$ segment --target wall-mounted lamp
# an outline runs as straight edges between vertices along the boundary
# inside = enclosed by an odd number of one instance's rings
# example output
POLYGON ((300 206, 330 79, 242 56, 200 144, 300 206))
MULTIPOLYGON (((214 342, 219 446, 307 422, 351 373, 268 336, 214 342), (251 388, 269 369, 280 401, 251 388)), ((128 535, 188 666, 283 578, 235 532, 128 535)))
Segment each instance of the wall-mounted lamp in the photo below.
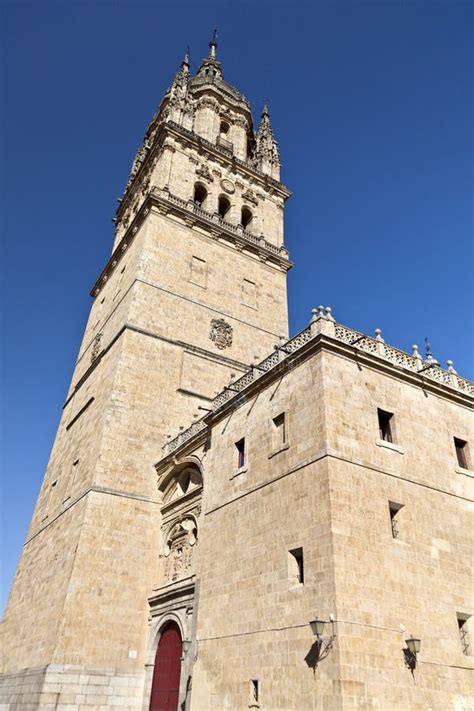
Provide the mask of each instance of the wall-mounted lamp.
POLYGON ((310 623, 311 629, 314 635, 318 638, 322 636, 324 631, 325 621, 318 619, 314 619, 316 620, 310 621, 310 623))
POLYGON ((334 629, 334 619, 332 615, 330 615, 330 619, 327 621, 317 618, 309 622, 313 634, 317 639, 312 649, 315 653, 307 655, 307 664, 315 669, 319 663, 321 661, 327 657, 332 647, 336 635, 334 629), (327 637, 323 637, 325 625, 331 624, 331 634, 327 637))
POLYGON ((416 638, 412 636, 405 640, 406 645, 406 649, 402 650, 404 651, 405 663, 412 673, 416 667, 417 661, 417 655, 420 650, 420 646, 421 642, 419 638, 416 638))

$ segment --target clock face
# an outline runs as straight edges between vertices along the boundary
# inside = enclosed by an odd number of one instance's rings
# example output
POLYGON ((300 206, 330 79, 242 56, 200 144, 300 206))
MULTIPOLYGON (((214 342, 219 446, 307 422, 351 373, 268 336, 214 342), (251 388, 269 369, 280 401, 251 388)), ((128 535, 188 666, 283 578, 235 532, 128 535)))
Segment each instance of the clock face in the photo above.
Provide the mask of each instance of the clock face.
POLYGON ((235 187, 231 180, 225 179, 222 179, 220 183, 221 187, 225 192, 229 194, 233 194, 235 191, 235 187))

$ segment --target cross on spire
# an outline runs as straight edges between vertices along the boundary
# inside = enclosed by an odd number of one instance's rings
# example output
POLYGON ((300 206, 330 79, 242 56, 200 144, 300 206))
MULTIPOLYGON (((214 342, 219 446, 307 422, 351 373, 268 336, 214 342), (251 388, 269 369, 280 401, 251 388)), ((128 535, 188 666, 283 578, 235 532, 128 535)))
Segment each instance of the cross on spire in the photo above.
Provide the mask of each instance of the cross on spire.
POLYGON ((210 50, 210 54, 209 56, 214 59, 216 58, 217 42, 217 28, 215 28, 213 34, 209 43, 210 50))

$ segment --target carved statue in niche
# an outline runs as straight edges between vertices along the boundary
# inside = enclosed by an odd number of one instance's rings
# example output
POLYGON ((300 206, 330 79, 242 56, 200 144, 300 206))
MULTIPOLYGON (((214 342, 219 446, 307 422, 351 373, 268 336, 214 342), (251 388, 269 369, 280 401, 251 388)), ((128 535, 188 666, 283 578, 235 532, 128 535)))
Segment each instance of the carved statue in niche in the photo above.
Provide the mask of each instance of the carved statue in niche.
POLYGON ((197 542, 197 525, 195 519, 188 516, 173 526, 168 534, 163 554, 164 562, 164 576, 166 582, 172 582, 191 575, 193 571, 193 559, 194 547, 197 542))

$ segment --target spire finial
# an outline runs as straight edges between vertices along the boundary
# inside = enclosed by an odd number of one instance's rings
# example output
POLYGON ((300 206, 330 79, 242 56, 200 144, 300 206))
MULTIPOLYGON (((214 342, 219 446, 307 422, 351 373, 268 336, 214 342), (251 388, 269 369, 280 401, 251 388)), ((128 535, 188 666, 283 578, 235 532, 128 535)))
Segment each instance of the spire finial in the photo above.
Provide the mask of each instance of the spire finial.
POLYGON ((181 69, 185 74, 189 73, 190 61, 190 52, 189 45, 188 45, 182 61, 181 64, 181 69))
POLYGON ((216 58, 217 40, 217 28, 215 28, 211 39, 209 43, 210 51, 210 57, 214 59, 216 58))

